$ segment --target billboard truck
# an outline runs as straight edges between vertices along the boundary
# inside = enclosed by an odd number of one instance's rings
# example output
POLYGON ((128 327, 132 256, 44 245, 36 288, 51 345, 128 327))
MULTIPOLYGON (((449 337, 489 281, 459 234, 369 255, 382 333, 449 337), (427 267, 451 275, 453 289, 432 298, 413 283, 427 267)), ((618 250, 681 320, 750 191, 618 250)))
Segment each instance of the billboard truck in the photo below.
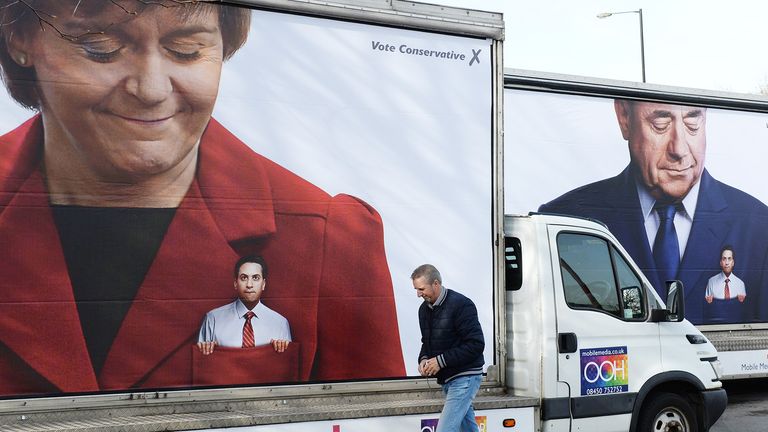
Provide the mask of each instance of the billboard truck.
POLYGON ((685 317, 699 328, 718 350, 725 380, 768 376, 768 257, 768 192, 764 186, 760 161, 767 154, 764 144, 768 117, 768 98, 755 96, 508 69, 505 76, 505 153, 515 155, 505 159, 505 209, 510 212, 533 210, 591 218, 605 223, 663 298, 666 280, 680 280, 685 288, 685 317), (509 193, 524 181, 537 185, 523 193, 509 193))
MULTIPOLYGON (((546 215, 504 216, 503 196, 525 195, 539 187, 534 177, 506 186, 501 162, 521 159, 526 152, 503 148, 503 21, 500 14, 394 0, 340 0, 332 3, 289 0, 213 1, 39 0, 0 2, 0 62, 5 92, 0 99, 0 423, 2 430, 208 430, 239 427, 251 431, 437 430, 444 400, 439 384, 419 372, 420 334, 412 270, 427 262, 443 270, 444 283, 473 300, 482 332, 483 381, 474 404, 477 426, 481 431, 656 430, 706 431, 722 413, 727 399, 720 385, 717 351, 684 317, 691 311, 689 294, 674 280, 658 290, 634 262, 631 248, 598 223, 581 218, 546 215)), ((738 303, 750 304, 756 296, 740 245, 734 248, 735 268, 747 287, 730 282, 738 303)), ((722 302, 722 289, 711 288, 712 302, 722 302)))

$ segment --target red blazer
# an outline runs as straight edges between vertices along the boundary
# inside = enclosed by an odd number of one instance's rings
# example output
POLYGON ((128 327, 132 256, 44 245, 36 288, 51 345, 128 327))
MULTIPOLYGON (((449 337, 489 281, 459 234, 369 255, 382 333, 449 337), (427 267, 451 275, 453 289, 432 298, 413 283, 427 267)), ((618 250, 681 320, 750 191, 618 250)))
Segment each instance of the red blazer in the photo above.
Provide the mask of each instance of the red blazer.
POLYGON ((235 294, 230 270, 239 256, 250 252, 264 255, 271 269, 263 301, 288 319, 298 348, 298 380, 339 380, 405 376, 392 285, 384 250, 382 221, 376 210, 348 194, 332 197, 296 175, 257 154, 212 119, 202 137, 196 177, 170 224, 159 250, 112 345, 100 375, 94 373, 86 347, 61 246, 48 201, 45 180, 40 168, 43 130, 38 116, 0 138, 0 391, 0 395, 50 394, 143 388, 193 387, 192 347, 205 312, 231 301, 235 294))

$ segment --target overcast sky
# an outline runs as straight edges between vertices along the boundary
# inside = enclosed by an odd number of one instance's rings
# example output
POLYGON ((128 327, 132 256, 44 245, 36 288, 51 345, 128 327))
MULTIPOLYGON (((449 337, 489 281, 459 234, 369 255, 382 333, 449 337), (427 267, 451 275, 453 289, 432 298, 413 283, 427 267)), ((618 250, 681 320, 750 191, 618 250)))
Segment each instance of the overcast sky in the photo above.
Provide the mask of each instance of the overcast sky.
POLYGON ((641 82, 639 13, 629 13, 598 19, 597 13, 643 9, 646 68, 646 76, 649 83, 756 94, 768 81, 768 24, 768 1, 758 0, 702 1, 694 0, 432 0, 436 3, 504 13, 505 22, 504 67, 641 82))

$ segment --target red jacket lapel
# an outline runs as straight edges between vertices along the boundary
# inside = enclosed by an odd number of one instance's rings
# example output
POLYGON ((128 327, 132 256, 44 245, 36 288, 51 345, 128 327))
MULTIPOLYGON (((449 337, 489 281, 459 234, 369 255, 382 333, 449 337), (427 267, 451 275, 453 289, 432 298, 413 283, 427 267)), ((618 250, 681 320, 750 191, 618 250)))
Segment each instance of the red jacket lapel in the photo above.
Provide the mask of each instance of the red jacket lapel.
POLYGON ((33 369, 64 392, 94 391, 98 389, 83 335, 68 276, 67 269, 50 209, 42 176, 36 171, 20 188, 0 215, 0 237, 4 250, 9 251, 0 262, 0 290, 3 294, 3 300, 0 304, 0 341, 5 344, 33 369))
MULTIPOLYGON (((202 319, 206 312, 231 300, 234 295, 231 272, 232 264, 237 260, 237 256, 219 231, 199 194, 196 181, 177 211, 154 261, 125 319, 109 353, 100 377, 103 389, 122 389, 132 387, 177 349, 189 349, 188 345, 194 342, 202 319)), ((191 370, 175 372, 191 374, 191 370)))

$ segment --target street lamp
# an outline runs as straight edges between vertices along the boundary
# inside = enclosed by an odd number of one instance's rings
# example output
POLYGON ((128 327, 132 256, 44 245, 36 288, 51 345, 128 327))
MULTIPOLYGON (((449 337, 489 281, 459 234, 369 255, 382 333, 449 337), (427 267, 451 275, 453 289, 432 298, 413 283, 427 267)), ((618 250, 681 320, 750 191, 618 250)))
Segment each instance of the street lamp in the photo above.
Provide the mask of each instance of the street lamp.
POLYGON ((641 57, 642 78, 642 82, 646 83, 645 66, 644 44, 643 27, 643 17, 642 8, 638 10, 625 11, 617 12, 606 12, 598 14, 596 17, 600 19, 609 17, 613 15, 632 13, 637 13, 639 17, 641 57))

